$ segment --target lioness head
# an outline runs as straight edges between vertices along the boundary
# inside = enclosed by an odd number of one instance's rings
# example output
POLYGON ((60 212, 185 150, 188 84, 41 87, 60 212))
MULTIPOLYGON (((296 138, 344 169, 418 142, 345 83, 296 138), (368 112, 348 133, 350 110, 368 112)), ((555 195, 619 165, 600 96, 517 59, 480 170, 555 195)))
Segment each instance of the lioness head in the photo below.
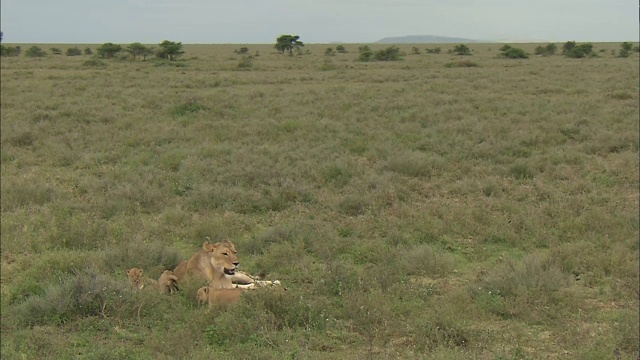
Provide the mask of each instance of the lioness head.
POLYGON ((221 272, 227 275, 234 275, 236 268, 239 264, 237 256, 237 252, 233 243, 225 239, 224 241, 212 244, 206 241, 203 245, 203 249, 209 257, 210 264, 219 272, 221 272))
POLYGON ((142 286, 142 282, 143 270, 139 268, 132 268, 128 270, 127 271, 127 275, 132 286, 137 287, 135 288, 141 289, 143 285, 142 286))

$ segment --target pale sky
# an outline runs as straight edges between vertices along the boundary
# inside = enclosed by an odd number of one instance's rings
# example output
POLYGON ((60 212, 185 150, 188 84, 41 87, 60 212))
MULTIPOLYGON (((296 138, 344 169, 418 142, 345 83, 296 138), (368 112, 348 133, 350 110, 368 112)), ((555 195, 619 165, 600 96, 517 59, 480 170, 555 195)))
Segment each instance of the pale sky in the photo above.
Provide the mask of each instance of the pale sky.
POLYGON ((156 44, 164 40, 178 41, 188 44, 230 43, 243 44, 275 43, 275 39, 282 34, 298 35, 304 43, 327 43, 331 42, 362 43, 374 42, 385 37, 412 35, 436 35, 494 41, 523 42, 527 41, 558 42, 573 40, 580 42, 639 41, 639 0, 366 0, 232 0, 226 1, 208 0, 2 0, 0 4, 0 29, 4 34, 3 43, 100 43, 109 42, 125 44, 136 42, 156 44))

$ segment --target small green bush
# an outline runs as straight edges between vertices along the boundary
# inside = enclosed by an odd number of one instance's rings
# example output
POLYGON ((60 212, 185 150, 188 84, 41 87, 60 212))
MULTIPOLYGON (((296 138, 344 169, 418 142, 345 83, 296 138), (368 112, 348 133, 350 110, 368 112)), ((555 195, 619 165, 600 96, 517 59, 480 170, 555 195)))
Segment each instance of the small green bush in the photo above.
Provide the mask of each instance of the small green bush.
POLYGON ((557 47, 555 44, 551 43, 547 45, 543 47, 544 46, 537 46, 534 51, 535 55, 547 56, 554 55, 555 55, 556 51, 557 51, 557 47))
POLYGON ((62 50, 58 48, 54 48, 56 47, 52 48, 49 50, 53 53, 52 54, 56 55, 60 55, 62 54, 62 50))
POLYGON ((25 52, 25 56, 28 57, 44 57, 47 55, 46 52, 39 47, 37 46, 32 46, 25 52))
POLYGON ((336 52, 341 53, 347 53, 347 51, 344 46, 340 45, 336 46, 336 52))
POLYGON ((359 47, 359 56, 356 61, 368 62, 373 60, 374 55, 373 51, 369 48, 370 47, 366 45, 364 46, 359 47))
POLYGON ((627 42, 623 42, 621 45, 621 48, 618 54, 618 57, 625 58, 629 56, 630 55, 633 48, 632 44, 627 42))
POLYGON ((66 55, 69 56, 77 56, 82 55, 82 51, 77 47, 72 47, 74 48, 68 48, 66 51, 66 55))
POLYGON ((506 50, 504 50, 500 56, 505 58, 514 59, 524 59, 528 58, 528 56, 525 52, 525 51, 519 48, 510 47, 506 50))
POLYGON ((472 55, 471 52, 471 50, 466 45, 462 44, 455 46, 452 52, 457 55, 463 55, 467 56, 468 55, 472 55))
POLYGON ((91 55, 93 54, 93 50, 92 52, 91 48, 87 47, 88 48, 85 48, 83 52, 84 52, 85 55, 91 55))
POLYGON ((234 53, 239 54, 247 54, 249 52, 249 48, 247 47, 242 47, 239 49, 234 50, 234 53))
POLYGON ((441 53, 441 49, 440 47, 436 47, 432 49, 427 48, 426 51, 427 53, 434 54, 439 54, 441 53))
POLYGON ((566 57, 573 58, 583 58, 587 56, 594 56, 593 49, 593 45, 590 43, 586 43, 577 45, 575 41, 568 41, 563 47, 563 53, 566 57))
POLYGON ((402 55, 399 48, 394 46, 392 46, 385 49, 374 52, 374 59, 378 61, 395 61, 400 60, 402 55))
POLYGON ((12 57, 19 56, 21 52, 21 47, 19 46, 11 47, 7 47, 3 45, 0 45, 0 56, 5 56, 12 57))

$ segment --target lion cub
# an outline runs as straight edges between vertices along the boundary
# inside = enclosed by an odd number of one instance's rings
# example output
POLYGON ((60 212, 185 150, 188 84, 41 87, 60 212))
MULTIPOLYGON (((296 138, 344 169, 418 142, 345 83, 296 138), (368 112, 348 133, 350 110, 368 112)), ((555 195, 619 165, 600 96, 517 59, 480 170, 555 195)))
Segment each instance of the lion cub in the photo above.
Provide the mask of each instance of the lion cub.
POLYGON ((197 292, 196 299, 200 305, 208 304, 209 307, 218 306, 224 306, 232 304, 236 302, 240 299, 243 290, 237 289, 216 289, 209 287, 201 287, 197 292))
POLYGON ((179 291, 178 284, 178 279, 171 270, 165 270, 161 275, 158 281, 158 288, 160 293, 165 294, 172 294, 179 291))
POLYGON ((146 285, 153 286, 158 286, 158 282, 152 279, 143 276, 143 269, 137 268, 131 268, 126 272, 130 282, 132 286, 137 290, 142 290, 146 285))

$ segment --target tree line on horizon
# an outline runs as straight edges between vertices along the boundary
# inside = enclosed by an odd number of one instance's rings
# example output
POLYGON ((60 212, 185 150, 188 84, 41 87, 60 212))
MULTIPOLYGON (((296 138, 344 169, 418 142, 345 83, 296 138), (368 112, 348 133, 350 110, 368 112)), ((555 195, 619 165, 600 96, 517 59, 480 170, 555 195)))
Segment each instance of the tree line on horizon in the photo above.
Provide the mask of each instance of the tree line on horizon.
MULTIPOLYGON (((144 45, 139 42, 135 42, 125 46, 108 42, 103 44, 96 49, 96 57, 103 59, 110 59, 118 57, 124 52, 129 59, 146 61, 148 57, 154 55, 158 58, 173 61, 184 54, 182 43, 165 40, 156 48, 144 45)), ((359 47, 358 61, 393 61, 400 60, 406 53, 400 51, 397 46, 391 46, 383 50, 373 51, 367 45, 359 47)), ((295 51, 301 56, 304 45, 299 35, 290 35, 286 34, 278 37, 274 46, 277 51, 284 55, 287 51, 291 57, 295 51)), ((580 58, 596 56, 591 43, 578 44, 574 41, 567 41, 562 48, 562 54, 570 58, 580 58)), ((502 53, 498 56, 506 58, 525 59, 529 56, 524 50, 505 44, 499 49, 502 53)), ((535 55, 546 56, 556 55, 557 47, 555 43, 550 43, 545 46, 537 46, 534 51, 535 55)), ((627 57, 633 52, 640 52, 640 48, 628 42, 623 42, 617 56, 622 57, 627 57)), ((8 46, 0 45, 0 56, 19 56, 22 51, 20 46, 8 46)), ((462 43, 447 51, 448 54, 463 55, 472 55, 470 48, 462 43)), ((77 47, 67 48, 65 54, 68 56, 93 55, 93 51, 88 47, 82 51, 77 47)), ((26 57, 43 57, 48 54, 38 46, 32 46, 24 52, 26 57)), ((63 51, 55 46, 49 49, 53 55, 62 55, 63 51)), ((441 48, 437 47, 433 49, 426 48, 426 52, 432 54, 441 54, 441 48)), ((347 53, 343 45, 335 47, 338 53, 347 53)), ((335 55, 333 48, 327 48, 324 55, 335 55)), ((416 55, 420 54, 420 48, 413 47, 411 54, 416 55)), ((4 35, 0 30, 0 43, 4 35)), ((247 52, 238 52, 242 54, 247 52)))

